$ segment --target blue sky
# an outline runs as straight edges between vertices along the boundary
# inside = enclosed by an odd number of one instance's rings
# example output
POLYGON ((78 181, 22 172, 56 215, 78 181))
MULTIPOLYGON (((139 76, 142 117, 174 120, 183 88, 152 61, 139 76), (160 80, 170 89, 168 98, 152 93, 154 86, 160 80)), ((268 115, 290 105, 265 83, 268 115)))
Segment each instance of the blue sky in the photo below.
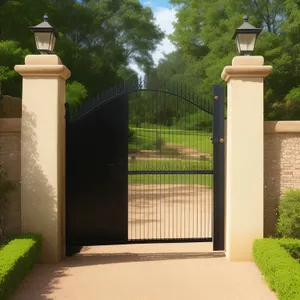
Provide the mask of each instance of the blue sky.
POLYGON ((148 2, 152 8, 159 7, 170 7, 169 1, 167 0, 148 0, 150 1, 144 0, 146 1, 141 0, 139 1, 143 4, 147 4, 148 2))

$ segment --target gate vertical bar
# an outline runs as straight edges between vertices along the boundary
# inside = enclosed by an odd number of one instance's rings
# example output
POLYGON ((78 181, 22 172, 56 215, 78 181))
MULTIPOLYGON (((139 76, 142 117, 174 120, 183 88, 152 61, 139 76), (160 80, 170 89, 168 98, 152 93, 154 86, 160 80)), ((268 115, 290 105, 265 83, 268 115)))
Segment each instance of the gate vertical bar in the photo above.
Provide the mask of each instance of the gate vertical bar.
POLYGON ((214 197, 213 202, 214 202, 213 227, 213 251, 224 250, 224 234, 225 230, 224 215, 224 97, 224 87, 219 84, 215 84, 213 88, 214 104, 213 127, 213 143, 214 147, 213 151, 214 155, 214 180, 213 184, 214 194, 213 192, 214 197))
POLYGON ((69 240, 68 233, 68 229, 69 215, 68 217, 69 210, 67 209, 68 199, 69 186, 68 181, 68 171, 67 173, 68 167, 68 152, 69 148, 68 141, 68 128, 70 120, 70 107, 68 102, 65 102, 65 117, 66 121, 65 126, 65 144, 66 158, 65 163, 66 175, 65 173, 66 178, 65 185, 66 183, 65 190, 65 212, 64 210, 65 215, 64 230, 65 238, 66 256, 68 256, 73 253, 69 253, 70 249, 70 247, 68 241, 69 240))
POLYGON ((124 191, 126 191, 126 196, 125 194, 127 204, 126 207, 126 211, 124 212, 126 216, 125 219, 127 219, 126 229, 127 233, 127 238, 126 242, 128 242, 129 238, 132 234, 132 228, 129 224, 130 219, 129 212, 129 192, 131 192, 129 189, 129 180, 128 175, 129 177, 128 168, 128 155, 129 157, 128 148, 128 141, 129 119, 129 95, 130 85, 129 80, 124 80, 123 84, 124 92, 122 99, 123 103, 124 103, 123 110, 123 116, 125 120, 123 124, 127 124, 126 128, 124 128, 124 132, 123 133, 126 138, 126 142, 123 143, 124 148, 123 149, 124 159, 124 163, 123 168, 125 168, 125 172, 122 174, 125 176, 124 185, 125 183, 124 191), (131 231, 130 233, 129 235, 129 231, 131 231))

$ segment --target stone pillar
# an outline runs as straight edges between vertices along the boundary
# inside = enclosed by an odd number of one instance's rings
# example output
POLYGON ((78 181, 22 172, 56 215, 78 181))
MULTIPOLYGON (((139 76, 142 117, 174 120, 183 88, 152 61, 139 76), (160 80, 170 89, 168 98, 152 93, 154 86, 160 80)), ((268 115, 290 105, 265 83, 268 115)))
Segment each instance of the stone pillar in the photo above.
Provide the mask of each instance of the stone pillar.
POLYGON ((64 257, 65 251, 65 218, 65 132, 65 110, 64 106, 65 100, 66 81, 70 75, 70 71, 64 66, 56 55, 30 55, 25 58, 25 65, 15 65, 15 70, 23 76, 22 114, 21 137, 21 226, 22 232, 42 234, 43 240, 42 253, 40 259, 41 263, 56 263, 64 257))
POLYGON ((263 238, 263 219, 264 163, 263 159, 264 155, 264 116, 263 112, 264 104, 264 85, 263 80, 272 70, 272 66, 264 66, 264 58, 260 56, 240 56, 234 58, 232 62, 232 66, 225 67, 222 74, 222 79, 227 82, 227 122, 226 161, 226 239, 225 247, 226 255, 231 261, 245 261, 252 260, 252 245, 255 238, 263 238))

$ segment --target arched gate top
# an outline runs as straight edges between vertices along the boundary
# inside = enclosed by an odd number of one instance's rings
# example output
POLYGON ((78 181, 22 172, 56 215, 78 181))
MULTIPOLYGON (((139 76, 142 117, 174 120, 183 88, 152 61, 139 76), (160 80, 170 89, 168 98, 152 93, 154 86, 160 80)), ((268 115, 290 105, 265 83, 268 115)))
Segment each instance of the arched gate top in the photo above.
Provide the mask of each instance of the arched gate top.
POLYGON ((148 92, 163 93, 178 98, 191 104, 203 111, 209 114, 213 115, 213 95, 208 100, 201 96, 193 89, 187 85, 180 82, 176 82, 168 80, 148 80, 144 78, 135 78, 127 80, 109 89, 99 93, 96 96, 85 101, 79 106, 71 112, 68 104, 66 104, 67 116, 70 121, 75 121, 81 119, 99 108, 103 105, 118 98, 123 95, 141 92, 148 92))

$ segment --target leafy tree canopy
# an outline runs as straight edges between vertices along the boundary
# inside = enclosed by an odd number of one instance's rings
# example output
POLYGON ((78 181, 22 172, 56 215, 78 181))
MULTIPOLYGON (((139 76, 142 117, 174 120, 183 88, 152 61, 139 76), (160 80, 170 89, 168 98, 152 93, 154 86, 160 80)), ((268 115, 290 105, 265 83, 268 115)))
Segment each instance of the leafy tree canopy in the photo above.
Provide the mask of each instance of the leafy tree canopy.
POLYGON ((68 95, 72 95, 73 103, 80 103, 85 95, 92 97, 98 92, 113 85, 122 79, 127 79, 135 72, 129 68, 131 62, 135 62, 147 73, 147 77, 156 79, 163 78, 189 85, 206 99, 210 94, 214 83, 224 83, 220 77, 223 67, 231 63, 232 58, 237 54, 235 43, 232 38, 235 29, 241 25, 245 12, 250 16, 249 22, 264 29, 257 42, 256 54, 265 56, 265 63, 274 66, 273 72, 265 79, 265 115, 267 119, 300 119, 300 0, 169 0, 177 10, 177 19, 174 32, 170 37, 177 50, 165 56, 157 67, 153 67, 151 54, 164 36, 160 29, 155 25, 153 13, 149 7, 143 7, 138 0, 84 0, 80 2, 73 0, 0 0, 0 77, 3 92, 15 96, 20 96, 21 78, 13 71, 13 66, 18 63, 23 63, 25 54, 36 52, 33 37, 27 26, 39 24, 45 11, 49 14, 50 23, 60 31, 55 51, 72 72, 68 95))
POLYGON ((82 99, 82 91, 87 90, 87 95, 91 97, 101 90, 105 89, 130 75, 133 71, 129 67, 130 62, 135 62, 143 69, 151 67, 153 63, 151 53, 164 36, 163 32, 155 24, 152 10, 148 7, 143 7, 138 0, 93 0, 80 2, 73 0, 0 0, 0 76, 3 92, 15 96, 20 96, 21 78, 13 71, 13 65, 24 63, 24 55, 36 52, 33 35, 27 27, 41 23, 45 11, 49 16, 49 21, 52 26, 56 27, 59 32, 59 38, 56 44, 55 51, 72 72, 71 81, 77 81, 70 90, 74 92, 81 91, 76 99, 82 99), (78 82, 85 88, 79 88, 78 82))
POLYGON ((258 40, 256 47, 256 54, 265 56, 265 63, 273 65, 274 71, 266 78, 265 101, 265 114, 267 119, 300 119, 300 95, 299 91, 300 77, 300 0, 208 0, 201 1, 197 0, 169 0, 177 10, 177 20, 174 25, 176 31, 169 37, 177 48, 176 52, 166 56, 155 70, 157 74, 162 72, 179 78, 193 84, 199 93, 206 96, 210 94, 214 83, 225 83, 221 80, 220 75, 225 65, 231 64, 232 58, 237 55, 235 43, 232 39, 235 29, 240 26, 243 21, 243 16, 246 12, 250 17, 249 22, 255 26, 265 28, 258 40))

